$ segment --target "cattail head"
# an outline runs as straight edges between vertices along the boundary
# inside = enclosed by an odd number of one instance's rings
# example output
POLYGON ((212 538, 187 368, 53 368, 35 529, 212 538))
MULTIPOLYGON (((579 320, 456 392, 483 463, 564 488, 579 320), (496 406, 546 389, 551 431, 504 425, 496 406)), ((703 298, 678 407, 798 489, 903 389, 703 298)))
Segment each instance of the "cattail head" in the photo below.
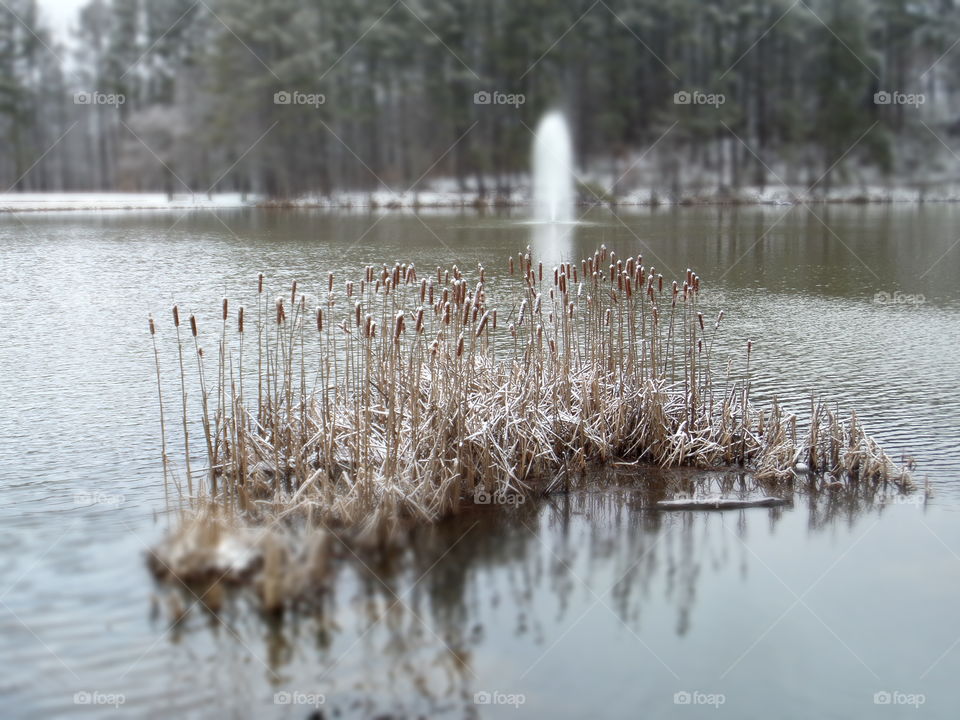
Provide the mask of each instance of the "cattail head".
POLYGON ((177 305, 174 305, 172 310, 175 327, 179 328, 180 324, 179 310, 177 305))
POLYGON ((405 325, 404 314, 402 311, 397 313, 395 319, 394 338, 395 342, 399 342, 400 335, 405 331, 405 325))
POLYGON ((361 321, 362 306, 359 301, 355 301, 355 323, 356 327, 360 327, 361 321))
POLYGON ((482 334, 487 324, 490 313, 488 311, 482 316, 475 332, 475 336, 478 337, 482 334))
POLYGON ((316 316, 316 323, 318 332, 323 332, 323 313, 322 309, 318 308, 316 316))
POLYGON ((752 351, 752 340, 748 340, 747 343, 747 350, 748 360, 750 356, 752 351))
POLYGON ((278 299, 276 305, 276 321, 278 325, 282 324, 285 319, 285 311, 282 299, 278 299))
POLYGON ((238 330, 241 335, 244 331, 244 308, 245 307, 241 306, 238 311, 237 321, 238 323, 238 330))
POLYGON ((514 274, 514 260, 512 254, 509 258, 508 264, 509 274, 512 275, 514 274))
POLYGON ((291 306, 295 305, 296 299, 297 281, 293 279, 291 287, 291 306))
POLYGON ((495 331, 497 328, 497 320, 498 314, 497 309, 493 309, 492 312, 492 326, 495 331))
POLYGON ((658 282, 658 292, 662 293, 663 289, 663 278, 662 274, 658 274, 657 278, 658 282))
POLYGON ((222 320, 225 322, 228 316, 228 300, 225 296, 222 300, 222 320))
POLYGON ((332 272, 328 272, 328 292, 332 292, 334 283, 334 273, 332 272))
POLYGON ((198 334, 197 327, 197 323, 194 315, 190 315, 190 324, 192 336, 196 338, 198 334))
POLYGON ((700 327, 701 330, 704 330, 704 321, 702 312, 698 312, 697 315, 698 323, 700 327))
POLYGON ((264 275, 262 272, 258 274, 258 294, 261 294, 263 291, 263 285, 264 275))
POLYGON ((424 330, 424 309, 422 306, 418 308, 416 316, 415 330, 417 334, 421 334, 424 330))
POLYGON ((460 333, 458 339, 456 351, 456 356, 459 357, 462 355, 464 348, 464 338, 463 333, 460 333))
POLYGON ((155 328, 155 324, 152 315, 150 315, 149 318, 149 329, 150 333, 152 336, 156 334, 155 328))

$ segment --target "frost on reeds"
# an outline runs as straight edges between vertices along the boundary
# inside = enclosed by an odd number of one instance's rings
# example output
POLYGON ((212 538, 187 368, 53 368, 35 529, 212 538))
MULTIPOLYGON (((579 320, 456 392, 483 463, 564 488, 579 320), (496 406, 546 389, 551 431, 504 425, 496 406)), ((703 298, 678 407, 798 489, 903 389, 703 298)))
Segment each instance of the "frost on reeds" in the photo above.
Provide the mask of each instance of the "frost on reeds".
POLYGON ((755 408, 749 399, 751 342, 744 342, 742 377, 711 369, 711 353, 724 313, 708 320, 700 303, 701 280, 693 271, 671 283, 640 257, 621 258, 603 246, 579 263, 546 268, 527 252, 503 259, 500 277, 479 265, 469 276, 456 266, 426 271, 411 264, 368 266, 353 279, 327 274, 315 295, 302 292, 296 283, 279 297, 268 294, 262 274, 257 281, 254 312, 223 302, 216 327, 204 328, 190 315, 191 338, 181 337, 179 311, 174 309, 184 452, 190 456, 190 426, 202 428, 207 467, 187 466, 187 478, 175 487, 185 504, 251 523, 296 518, 321 527, 381 538, 408 522, 432 522, 472 503, 478 493, 503 500, 564 489, 591 469, 612 461, 709 468, 740 466, 762 481, 791 480, 800 471, 833 476, 837 482, 909 485, 910 479, 863 430, 855 414, 846 419, 816 403, 806 424, 777 405, 755 408))

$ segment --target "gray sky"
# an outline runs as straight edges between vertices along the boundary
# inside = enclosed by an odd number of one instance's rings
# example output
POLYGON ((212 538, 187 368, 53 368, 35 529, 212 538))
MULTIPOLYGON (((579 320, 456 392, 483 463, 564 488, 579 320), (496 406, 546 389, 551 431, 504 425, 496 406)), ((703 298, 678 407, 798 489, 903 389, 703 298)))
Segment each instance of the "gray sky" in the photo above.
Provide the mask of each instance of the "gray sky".
POLYGON ((87 0, 38 0, 45 22, 55 34, 57 40, 63 42, 67 41, 70 30, 76 27, 76 22, 80 8, 86 4, 87 0))

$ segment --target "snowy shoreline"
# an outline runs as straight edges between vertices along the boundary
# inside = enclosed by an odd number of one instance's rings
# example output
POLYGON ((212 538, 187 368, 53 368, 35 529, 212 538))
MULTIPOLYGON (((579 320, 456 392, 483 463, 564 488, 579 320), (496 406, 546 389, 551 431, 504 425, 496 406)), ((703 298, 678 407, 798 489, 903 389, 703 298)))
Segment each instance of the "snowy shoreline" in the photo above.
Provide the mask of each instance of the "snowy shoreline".
MULTIPOLYGON (((474 191, 426 191, 417 193, 357 192, 304 196, 286 199, 271 199, 238 194, 196 195, 175 195, 171 198, 161 193, 0 193, 0 213, 80 211, 209 210, 258 208, 264 209, 399 210, 451 209, 478 210, 527 207, 530 203, 528 191, 520 190, 505 194, 480 194, 474 191)), ((905 188, 867 187, 838 188, 824 194, 811 195, 800 189, 782 188, 747 188, 728 193, 686 191, 673 198, 654 188, 637 189, 619 196, 606 196, 601 200, 582 193, 580 207, 603 205, 622 207, 735 205, 742 206, 818 204, 855 204, 960 202, 960 185, 950 184, 926 191, 905 188)))

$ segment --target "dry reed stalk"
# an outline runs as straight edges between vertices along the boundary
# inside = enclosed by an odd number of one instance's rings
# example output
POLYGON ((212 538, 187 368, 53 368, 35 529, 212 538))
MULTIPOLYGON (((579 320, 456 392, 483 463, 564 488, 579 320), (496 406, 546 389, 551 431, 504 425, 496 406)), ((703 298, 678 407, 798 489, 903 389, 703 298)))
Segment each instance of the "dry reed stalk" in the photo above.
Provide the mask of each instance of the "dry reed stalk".
POLYGON ((193 499, 193 492, 189 442, 187 390, 180 330, 180 318, 178 305, 174 305, 172 311, 176 332, 180 377, 182 408, 182 420, 186 473, 188 489, 188 495, 193 499))
POLYGON ((165 503, 169 504, 169 493, 168 480, 169 458, 166 441, 166 430, 161 375, 159 350, 156 339, 156 327, 154 319, 151 314, 148 319, 148 324, 154 355, 157 385, 158 401, 160 419, 161 435, 161 454, 164 483, 164 489, 165 503))

